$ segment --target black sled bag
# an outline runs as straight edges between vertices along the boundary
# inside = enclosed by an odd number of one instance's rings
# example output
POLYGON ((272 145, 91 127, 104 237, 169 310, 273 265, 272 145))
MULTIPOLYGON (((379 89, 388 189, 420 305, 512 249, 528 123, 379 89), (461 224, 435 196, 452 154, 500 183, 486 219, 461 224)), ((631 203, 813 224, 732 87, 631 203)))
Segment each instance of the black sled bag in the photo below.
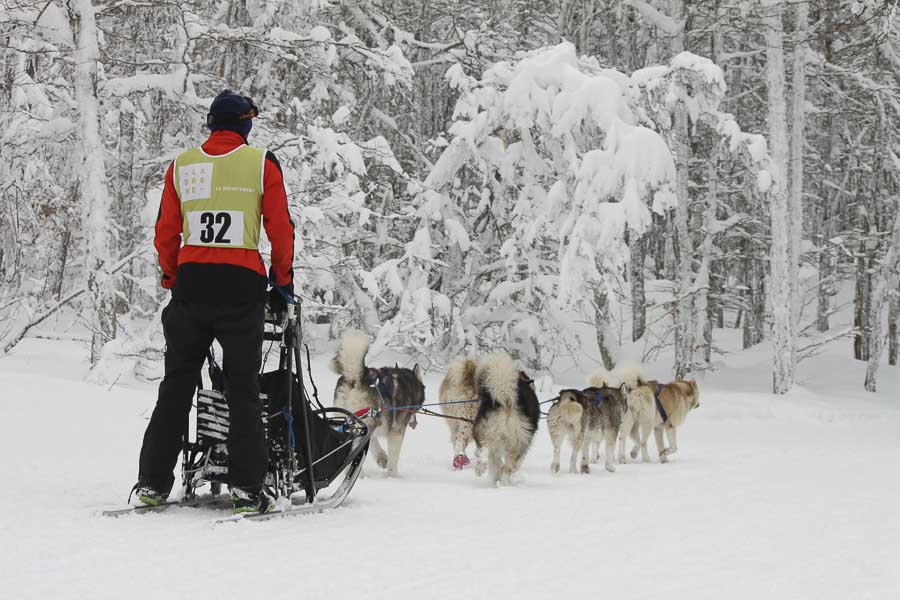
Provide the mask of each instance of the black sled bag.
MULTIPOLYGON (((326 487, 344 468, 352 446, 352 437, 350 433, 339 431, 342 419, 330 420, 320 411, 310 410, 309 434, 313 465, 314 478, 319 488, 326 487)), ((269 440, 277 441, 283 450, 290 441, 288 434, 288 415, 286 410, 287 386, 288 379, 284 368, 262 374, 260 381, 260 391, 268 396, 269 415, 268 424, 269 440)), ((297 471, 305 471, 306 463, 302 423, 304 403, 296 373, 292 373, 290 378, 293 388, 291 394, 292 402, 293 442, 297 457, 297 471)), ((297 480, 302 483, 307 482, 307 476, 304 472, 297 480)))

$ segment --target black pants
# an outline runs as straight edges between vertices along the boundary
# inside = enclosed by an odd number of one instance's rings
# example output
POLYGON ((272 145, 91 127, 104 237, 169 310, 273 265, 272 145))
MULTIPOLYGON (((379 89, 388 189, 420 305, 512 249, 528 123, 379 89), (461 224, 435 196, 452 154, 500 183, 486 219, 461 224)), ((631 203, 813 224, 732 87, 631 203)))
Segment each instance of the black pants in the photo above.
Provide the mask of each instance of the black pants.
POLYGON ((260 371, 264 322, 264 304, 217 305, 193 303, 172 299, 162 312, 162 322, 166 344, 165 359, 165 376, 159 388, 158 400, 145 433, 140 455, 139 482, 162 492, 170 491, 174 482, 173 472, 188 425, 188 419, 193 397, 208 350, 214 338, 222 345, 225 391, 230 413, 230 430, 227 442, 231 485, 251 490, 259 489, 265 476, 267 452, 260 412, 258 375, 260 371))

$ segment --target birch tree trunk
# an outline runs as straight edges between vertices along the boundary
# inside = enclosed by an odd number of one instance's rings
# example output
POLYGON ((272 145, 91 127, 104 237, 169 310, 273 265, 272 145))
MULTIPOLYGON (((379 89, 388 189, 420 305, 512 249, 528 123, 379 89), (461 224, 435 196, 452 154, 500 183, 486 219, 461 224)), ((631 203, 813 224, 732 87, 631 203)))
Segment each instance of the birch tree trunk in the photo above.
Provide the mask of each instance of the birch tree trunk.
MULTIPOLYGON (((833 235, 831 195, 838 199, 840 192, 833 192, 827 185, 827 178, 822 176, 819 185, 818 227, 820 240, 819 255, 818 259, 819 281, 817 288, 817 330, 824 333, 830 329, 829 316, 832 292, 832 276, 835 271, 833 255, 829 247, 833 235)), ((824 24, 821 29, 824 42, 824 61, 832 64, 834 31, 833 16, 834 11, 833 0, 826 0, 821 11, 824 24)), ((824 167, 831 168, 833 143, 833 120, 830 113, 825 115, 820 156, 824 167)))
POLYGON ((597 341, 604 367, 609 371, 613 370, 615 366, 615 360, 613 354, 612 342, 609 325, 610 321, 608 294, 604 284, 597 284, 594 289, 594 303, 597 341))
POLYGON ((695 339, 703 339, 703 363, 708 368, 711 358, 713 319, 709 299, 712 262, 715 249, 715 237, 717 198, 717 179, 716 158, 715 154, 711 157, 708 170, 709 184, 710 188, 706 200, 707 204, 702 217, 702 240, 699 245, 699 265, 693 286, 694 291, 695 323, 695 339))
POLYGON ((888 339, 889 343, 888 358, 889 365, 894 366, 898 365, 898 341, 898 318, 900 311, 900 288, 896 288, 891 295, 889 304, 888 323, 888 339))
POLYGON ((112 281, 109 272, 109 239, 112 226, 109 220, 109 198, 104 161, 104 147, 100 133, 99 103, 97 93, 99 48, 94 6, 90 0, 78 0, 74 5, 78 21, 76 78, 75 83, 76 100, 80 113, 81 150, 84 154, 79 181, 83 214, 84 254, 84 275, 87 279, 91 316, 92 331, 90 364, 94 365, 99 359, 102 346, 116 336, 116 319, 112 281))
MULTIPOLYGON (((690 135, 687 110, 683 104, 679 104, 674 115, 674 126, 672 144, 675 156, 676 172, 676 193, 678 202, 674 212, 674 236, 676 260, 676 291, 677 299, 674 312, 675 326, 675 377, 680 380, 690 371, 694 358, 694 351, 696 344, 696 333, 692 289, 692 272, 693 252, 688 228, 690 197, 688 186, 689 182, 689 151, 688 140, 690 135)), ((684 50, 684 30, 671 38, 670 43, 673 57, 684 50)), ((678 20, 684 19, 685 7, 682 0, 671 0, 671 18, 678 20)))
POLYGON ((800 253, 802 235, 803 205, 802 199, 803 193, 804 148, 805 144, 804 129, 805 125, 806 57, 807 48, 806 41, 808 26, 808 3, 804 1, 796 3, 796 24, 794 32, 795 42, 793 53, 792 98, 792 117, 790 147, 790 258, 790 279, 792 299, 791 318, 795 325, 799 324, 802 299, 802 288, 799 275, 800 253))
MULTIPOLYGON (((900 212, 895 213, 894 224, 891 238, 878 274, 878 281, 872 294, 872 299, 870 305, 870 314, 868 319, 870 331, 868 360, 865 381, 865 390, 872 392, 876 392, 877 374, 885 339, 882 326, 883 317, 882 313, 886 302, 888 293, 896 288, 900 279, 900 227, 900 212)), ((898 212, 900 211, 900 197, 896 202, 898 212)))
POLYGON ((644 274, 644 267, 645 249, 644 236, 639 236, 632 232, 630 239, 630 250, 631 256, 630 269, 632 304, 632 340, 636 341, 643 337, 646 325, 646 304, 644 274))
POLYGON ((688 225, 689 202, 688 177, 689 160, 687 143, 688 127, 688 120, 685 106, 679 105, 676 109, 674 138, 676 165, 676 191, 678 202, 674 212, 675 247, 677 264, 676 277, 676 300, 674 309, 675 329, 675 378, 681 380, 689 371, 692 363, 695 344, 695 329, 693 325, 692 264, 692 251, 688 225))
POLYGON ((871 219, 864 205, 860 204, 858 208, 857 221, 857 231, 859 238, 856 253, 856 277, 854 299, 854 325, 855 331, 853 341, 854 359, 866 361, 869 359, 869 344, 872 334, 869 319, 871 312, 871 274, 870 245, 874 245, 870 238, 871 219))
POLYGON ((768 121, 773 173, 772 201, 770 210, 772 243, 770 252, 771 276, 770 290, 774 324, 773 333, 773 391, 777 394, 784 394, 793 387, 796 343, 795 325, 792 316, 794 305, 791 280, 791 238, 792 232, 790 202, 788 196, 786 167, 789 155, 787 135, 783 38, 782 3, 775 0, 762 0, 765 12, 764 24, 766 41, 766 73, 768 93, 768 121))

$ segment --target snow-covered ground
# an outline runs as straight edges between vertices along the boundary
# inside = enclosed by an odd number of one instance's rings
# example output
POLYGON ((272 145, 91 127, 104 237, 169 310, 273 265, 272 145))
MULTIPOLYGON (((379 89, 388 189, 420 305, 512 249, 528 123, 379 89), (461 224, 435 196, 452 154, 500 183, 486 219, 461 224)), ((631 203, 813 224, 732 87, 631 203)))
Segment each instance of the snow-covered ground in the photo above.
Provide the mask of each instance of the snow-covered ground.
MULTIPOLYGON (((428 598, 694 598, 900 598, 900 476, 900 369, 883 367, 878 395, 861 392, 864 365, 845 358, 847 343, 801 366, 798 388, 788 397, 772 397, 767 349, 741 354, 702 382, 701 404, 679 435, 680 451, 669 464, 627 464, 612 475, 597 467, 589 476, 549 473, 551 446, 544 424, 514 486, 495 489, 469 471, 450 470, 451 452, 444 422, 422 416, 418 429, 409 432, 396 480, 374 475, 359 481, 345 505, 332 513, 265 522, 210 526, 213 510, 186 509, 114 519, 97 516, 97 510, 123 503, 135 478, 141 436, 155 399, 154 384, 117 384, 110 388, 84 382, 84 350, 77 343, 27 340, 0 361, 0 547, 0 599, 91 598, 428 598)), ((328 397, 335 379, 318 359, 315 364, 318 384, 328 397)), ((436 400, 440 372, 427 378, 428 400, 436 400)))

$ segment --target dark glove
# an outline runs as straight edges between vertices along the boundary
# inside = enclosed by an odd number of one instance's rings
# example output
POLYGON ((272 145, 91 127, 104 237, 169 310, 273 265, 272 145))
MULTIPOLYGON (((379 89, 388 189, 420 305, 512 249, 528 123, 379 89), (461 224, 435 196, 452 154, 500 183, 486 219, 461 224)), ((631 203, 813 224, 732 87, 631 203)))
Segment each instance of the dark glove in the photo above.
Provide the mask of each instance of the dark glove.
POLYGON ((291 271, 291 281, 288 285, 278 286, 275 282, 275 278, 271 267, 269 273, 269 281, 272 286, 268 293, 268 303, 271 313, 280 314, 284 313, 289 299, 293 301, 294 296, 293 275, 293 271, 291 271))

